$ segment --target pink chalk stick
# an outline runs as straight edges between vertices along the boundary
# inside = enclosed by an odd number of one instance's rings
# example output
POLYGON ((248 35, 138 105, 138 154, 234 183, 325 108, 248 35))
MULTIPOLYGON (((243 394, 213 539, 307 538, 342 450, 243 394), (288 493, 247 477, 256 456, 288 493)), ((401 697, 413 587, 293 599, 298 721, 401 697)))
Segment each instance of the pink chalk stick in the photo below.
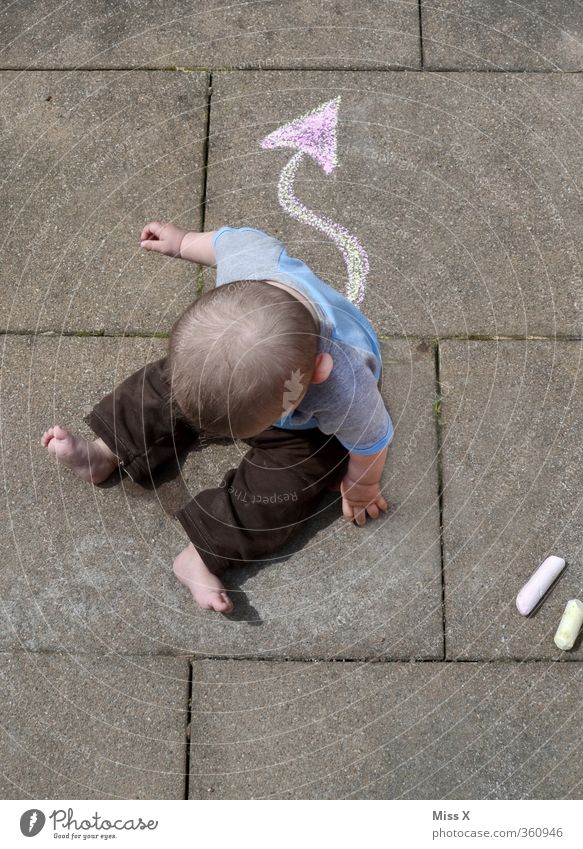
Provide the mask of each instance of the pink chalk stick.
POLYGON ((525 616, 532 612, 550 587, 565 567, 565 559, 552 555, 545 559, 533 574, 527 583, 523 586, 518 594, 516 601, 516 605, 519 612, 525 616))

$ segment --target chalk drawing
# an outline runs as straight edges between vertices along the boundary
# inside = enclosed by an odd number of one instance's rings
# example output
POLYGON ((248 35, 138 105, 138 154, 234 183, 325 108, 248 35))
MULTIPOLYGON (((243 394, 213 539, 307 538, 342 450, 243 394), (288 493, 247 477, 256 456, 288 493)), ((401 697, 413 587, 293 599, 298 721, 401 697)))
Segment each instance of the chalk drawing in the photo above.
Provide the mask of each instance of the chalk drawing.
POLYGON ((279 128, 264 138, 261 144, 262 149, 291 148, 297 150, 282 170, 278 184, 278 199, 283 209, 293 218, 322 232, 335 243, 342 255, 347 269, 348 279, 346 294, 350 302, 361 303, 365 294, 369 265, 367 253, 354 235, 341 225, 326 216, 321 216, 308 208, 294 195, 293 185, 297 172, 305 155, 312 157, 322 168, 326 174, 331 174, 337 166, 337 125, 340 97, 336 97, 306 114, 279 128))

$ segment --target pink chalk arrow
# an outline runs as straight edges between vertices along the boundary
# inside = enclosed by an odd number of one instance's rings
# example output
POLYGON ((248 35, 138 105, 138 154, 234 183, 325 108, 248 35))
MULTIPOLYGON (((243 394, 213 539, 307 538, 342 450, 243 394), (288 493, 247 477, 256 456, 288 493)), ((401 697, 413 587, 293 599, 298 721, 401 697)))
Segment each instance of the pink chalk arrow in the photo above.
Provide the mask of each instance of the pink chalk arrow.
POLYGON ((366 252, 355 236, 340 224, 307 208, 295 195, 293 189, 294 180, 304 155, 308 155, 320 165, 326 174, 331 174, 337 166, 337 133, 338 109, 341 98, 336 97, 297 119, 282 126, 265 137, 261 143, 262 149, 291 148, 297 151, 282 170, 278 184, 278 198, 281 206, 292 217, 321 231, 335 243, 343 256, 348 274, 347 296, 349 300, 359 303, 363 300, 369 268, 368 258, 366 252))
POLYGON ((307 154, 320 164, 326 174, 331 174, 337 164, 336 151, 337 142, 336 133, 340 96, 320 106, 311 112, 279 128, 270 134, 262 141, 261 145, 263 149, 286 148, 294 148, 307 154))

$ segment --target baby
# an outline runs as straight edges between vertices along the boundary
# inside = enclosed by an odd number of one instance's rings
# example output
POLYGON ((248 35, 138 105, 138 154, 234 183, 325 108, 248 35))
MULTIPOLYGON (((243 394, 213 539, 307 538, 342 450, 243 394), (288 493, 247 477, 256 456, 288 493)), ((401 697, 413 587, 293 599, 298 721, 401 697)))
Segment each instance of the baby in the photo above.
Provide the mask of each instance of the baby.
POLYGON ((149 477, 153 470, 196 442, 201 432, 241 439, 251 446, 237 469, 230 469, 216 488, 204 490, 174 514, 191 542, 174 560, 174 573, 189 588, 200 607, 227 614, 234 606, 219 576, 227 568, 272 555, 313 513, 326 489, 341 489, 343 517, 361 526, 388 508, 379 486, 393 431, 392 422, 380 395, 381 357, 377 337, 363 314, 342 295, 316 277, 302 261, 289 256, 280 241, 257 229, 223 227, 211 233, 188 232, 174 225, 151 222, 142 230, 141 248, 216 268, 216 288, 191 303, 173 325, 166 357, 150 363, 122 382, 83 418, 98 437, 90 442, 56 425, 42 434, 42 446, 87 482, 100 484, 119 468, 137 483, 149 477))

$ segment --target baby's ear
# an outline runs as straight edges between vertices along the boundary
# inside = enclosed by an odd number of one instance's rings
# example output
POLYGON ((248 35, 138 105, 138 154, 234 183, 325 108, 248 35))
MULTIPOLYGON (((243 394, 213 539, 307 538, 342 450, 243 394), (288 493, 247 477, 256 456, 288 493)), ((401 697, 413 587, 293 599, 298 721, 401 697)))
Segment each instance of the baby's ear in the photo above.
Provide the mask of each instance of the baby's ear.
POLYGON ((311 383, 316 384, 320 384, 327 380, 331 373, 333 368, 333 360, 330 354, 326 353, 319 353, 316 358, 311 383))

